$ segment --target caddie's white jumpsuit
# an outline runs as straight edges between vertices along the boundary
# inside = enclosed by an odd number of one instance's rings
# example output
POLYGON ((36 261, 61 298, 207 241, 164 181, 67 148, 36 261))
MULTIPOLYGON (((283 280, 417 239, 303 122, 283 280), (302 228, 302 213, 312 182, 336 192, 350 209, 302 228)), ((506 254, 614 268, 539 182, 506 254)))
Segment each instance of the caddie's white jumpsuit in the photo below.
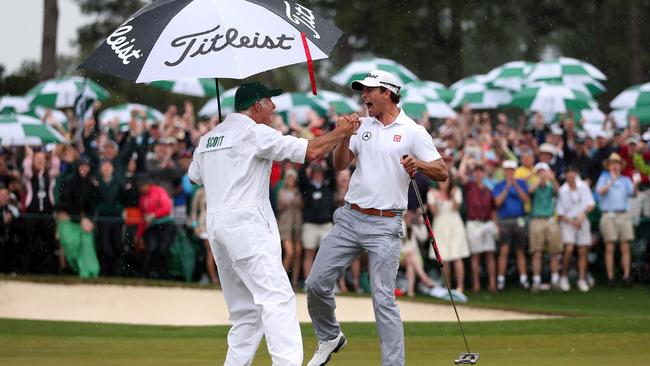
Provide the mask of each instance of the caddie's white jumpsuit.
POLYGON ((269 353, 276 366, 300 366, 303 360, 302 339, 296 312, 295 295, 281 262, 281 243, 278 228, 269 200, 269 184, 272 161, 288 159, 300 163, 304 162, 308 143, 306 139, 283 135, 271 127, 256 123, 244 114, 230 113, 223 122, 201 138, 195 151, 188 175, 191 180, 205 186, 207 206, 207 226, 210 244, 217 266, 225 300, 227 304, 232 325, 228 335, 228 352, 224 365, 240 366, 251 364, 263 335, 265 335, 269 353))

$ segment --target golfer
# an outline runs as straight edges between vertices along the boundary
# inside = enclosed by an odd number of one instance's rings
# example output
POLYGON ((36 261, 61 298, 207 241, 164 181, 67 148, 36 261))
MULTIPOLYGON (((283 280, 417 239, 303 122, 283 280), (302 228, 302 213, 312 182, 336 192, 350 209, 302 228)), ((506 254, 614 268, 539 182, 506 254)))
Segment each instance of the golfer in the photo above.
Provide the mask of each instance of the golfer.
POLYGON ((232 324, 228 337, 228 351, 224 365, 251 365, 261 340, 264 335, 274 366, 300 366, 303 360, 302 340, 295 305, 295 295, 281 263, 281 243, 278 228, 269 200, 269 183, 272 161, 287 159, 299 163, 321 157, 334 148, 339 140, 353 134, 359 126, 358 116, 354 115, 339 118, 334 131, 310 141, 282 134, 269 126, 275 105, 270 98, 282 93, 279 89, 269 89, 260 83, 252 82, 239 87, 235 95, 235 113, 229 114, 224 121, 201 138, 188 171, 189 178, 195 183, 205 185, 207 208, 207 230, 211 248, 216 262, 223 292, 232 324))
POLYGON ((309 366, 326 365, 333 352, 338 352, 347 342, 336 319, 334 311, 336 306, 333 291, 335 282, 361 251, 367 250, 369 257, 369 268, 374 310, 382 353, 382 366, 403 365, 405 361, 403 328, 394 293, 397 270, 399 265, 400 241, 402 234, 402 213, 407 207, 410 174, 420 171, 434 180, 443 181, 448 177, 448 168, 433 144, 432 138, 423 127, 417 124, 398 107, 401 87, 394 76, 384 71, 371 71, 363 80, 352 81, 351 88, 362 92, 362 99, 368 111, 369 117, 361 119, 361 125, 355 135, 341 139, 334 152, 334 165, 337 170, 347 169, 356 157, 356 168, 351 178, 344 205, 334 212, 334 228, 322 242, 311 272, 306 282, 308 308, 319 344, 309 366))

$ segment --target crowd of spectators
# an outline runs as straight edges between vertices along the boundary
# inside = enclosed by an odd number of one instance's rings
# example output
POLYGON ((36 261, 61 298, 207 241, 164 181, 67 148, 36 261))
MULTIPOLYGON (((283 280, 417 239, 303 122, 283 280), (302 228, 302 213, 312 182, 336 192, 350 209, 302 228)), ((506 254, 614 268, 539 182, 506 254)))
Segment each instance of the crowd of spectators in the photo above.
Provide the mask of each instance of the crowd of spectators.
MULTIPOLYGON (((437 122, 424 116, 418 122, 431 132, 434 143, 451 170, 448 181, 436 183, 419 174, 415 177, 434 230, 447 273, 457 291, 498 291, 514 284, 535 292, 547 289, 570 291, 572 282, 581 291, 588 291, 598 281, 610 286, 628 286, 647 280, 650 264, 647 251, 650 229, 650 150, 637 121, 632 118, 627 128, 619 129, 609 119, 602 130, 593 136, 580 129, 571 116, 560 116, 557 121, 548 121, 540 114, 510 118, 504 113, 472 111, 466 107, 457 117, 437 122)), ((2 147, 0 154, 0 209, 4 215, 0 229, 0 273, 74 273, 83 277, 124 276, 170 279, 180 276, 167 268, 174 243, 184 236, 194 248, 195 268, 187 279, 218 284, 218 274, 211 254, 205 222, 205 191, 191 183, 186 175, 198 138, 216 125, 217 119, 197 120, 191 103, 186 102, 180 114, 176 106, 169 106, 162 121, 146 120, 146 114, 134 111, 128 124, 120 126, 119 121, 100 126, 93 117, 81 124, 71 121, 65 133, 70 143, 33 147, 2 147)), ((303 165, 277 161, 273 166, 269 191, 282 238, 283 264, 294 287, 299 289, 310 272, 320 241, 331 229, 333 211, 343 203, 352 170, 334 172, 330 158, 303 165)), ((434 257, 415 195, 411 191, 405 224, 398 292, 413 297, 417 291, 428 294, 438 277, 429 259, 434 257)), ((276 117, 272 126, 286 134, 307 137, 320 135, 333 126, 334 115, 320 116, 312 112, 306 125, 276 117)), ((367 292, 367 260, 362 253, 337 284, 338 291, 367 292)))

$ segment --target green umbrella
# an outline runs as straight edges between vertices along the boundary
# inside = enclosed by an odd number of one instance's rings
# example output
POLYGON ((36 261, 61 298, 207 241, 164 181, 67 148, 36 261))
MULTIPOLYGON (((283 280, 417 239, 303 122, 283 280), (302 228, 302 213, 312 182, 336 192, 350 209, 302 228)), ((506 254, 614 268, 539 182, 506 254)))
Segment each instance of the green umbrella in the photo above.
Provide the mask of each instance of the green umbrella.
POLYGON ((618 95, 611 101, 610 106, 613 109, 627 109, 641 107, 650 106, 650 83, 635 85, 626 89, 618 95))
POLYGON ((419 120, 425 112, 432 118, 442 118, 455 117, 456 114, 447 103, 440 99, 430 99, 423 96, 412 93, 401 99, 400 106, 408 116, 419 120))
MULTIPOLYGON (((234 110, 234 99, 236 91, 239 87, 235 87, 225 91, 226 92, 221 93, 221 109, 222 115, 226 115, 234 110)), ((216 97, 209 100, 201 109, 198 114, 199 116, 204 117, 210 117, 218 115, 218 108, 217 101, 216 97)))
POLYGON ((88 87, 95 100, 107 100, 110 94, 100 85, 89 79, 76 76, 64 77, 47 80, 40 83, 28 91, 25 97, 30 98, 30 105, 39 105, 54 108, 64 108, 73 107, 76 99, 81 93, 84 87, 88 87))
POLYGON ((35 106, 24 114, 36 118, 42 121, 45 117, 49 110, 49 115, 45 121, 47 123, 51 125, 59 125, 68 130, 68 119, 65 113, 62 112, 62 111, 41 106, 35 106))
POLYGON ((539 83, 538 85, 528 86, 512 96, 511 106, 542 113, 566 113, 570 110, 577 111, 591 108, 590 104, 593 100, 589 95, 575 90, 561 84, 539 83))
POLYGON ((390 73, 397 78, 397 81, 403 86, 408 83, 419 79, 414 73, 404 66, 392 60, 381 58, 366 58, 349 63, 340 71, 331 78, 335 83, 344 86, 349 87, 350 83, 355 80, 362 80, 370 71, 377 70, 382 70, 390 73))
POLYGON ((30 108, 29 107, 29 102, 28 98, 17 96, 7 95, 0 97, 0 114, 18 114, 27 112, 30 108))
POLYGON ((521 90, 524 80, 534 64, 526 61, 511 61, 493 69, 485 75, 485 82, 489 85, 494 87, 517 91, 521 90))
POLYGON ((311 93, 307 93, 307 96, 314 100, 317 104, 326 109, 334 108, 334 111, 338 114, 348 114, 357 112, 361 109, 359 103, 353 99, 342 94, 325 90, 319 90, 317 96, 313 96, 311 93))
POLYGON ((476 84, 485 85, 487 81, 486 76, 484 75, 472 75, 457 81, 450 86, 450 89, 455 90, 471 85, 476 84))
POLYGON ((10 114, 0 115, 0 144, 13 146, 32 145, 42 145, 50 143, 61 143, 65 141, 65 138, 53 128, 39 120, 30 116, 10 114))
POLYGON ((327 107, 318 103, 308 95, 304 93, 295 92, 291 93, 288 92, 272 98, 273 101, 276 106, 275 112, 281 115, 285 122, 289 122, 292 116, 295 118, 298 123, 303 124, 307 123, 309 118, 309 113, 312 111, 321 116, 326 116, 328 111, 327 107))
MULTIPOLYGON (((154 81, 147 84, 173 93, 193 96, 202 97, 215 97, 217 91, 214 79, 206 78, 184 78, 186 79, 154 81)), ((224 90, 219 84, 220 92, 224 90)))
POLYGON ((99 119, 100 125, 105 125, 114 121, 118 121, 121 129, 128 125, 131 119, 132 113, 137 110, 140 113, 144 112, 145 118, 149 121, 153 121, 162 122, 165 117, 163 113, 151 107, 145 105, 134 103, 118 105, 104 110, 99 114, 99 119))
POLYGON ((560 58, 548 61, 543 61, 533 65, 531 70, 527 77, 527 81, 550 80, 548 79, 560 78, 567 75, 578 75, 587 76, 596 80, 606 80, 607 78, 603 73, 594 66, 584 61, 573 58, 565 57, 560 57, 560 58))
POLYGON ((618 127, 627 127, 629 117, 634 116, 638 118, 643 128, 650 126, 650 106, 643 106, 634 108, 613 110, 611 113, 617 123, 618 127))
POLYGON ((448 103, 454 98, 454 92, 450 90, 444 85, 440 83, 432 81, 415 81, 405 85, 401 90, 401 95, 404 97, 408 97, 412 94, 420 95, 430 100, 441 100, 448 103))
POLYGON ((456 89, 454 99, 450 102, 450 106, 454 108, 461 108, 467 104, 473 109, 494 109, 507 104, 512 100, 512 93, 504 89, 498 89, 492 88, 485 84, 475 82, 458 88, 456 89))
POLYGON ((595 97, 603 94, 606 90, 605 86, 597 80, 585 75, 566 75, 561 77, 541 80, 533 82, 527 82, 527 84, 537 84, 543 82, 547 82, 553 84, 561 84, 570 88, 595 97))

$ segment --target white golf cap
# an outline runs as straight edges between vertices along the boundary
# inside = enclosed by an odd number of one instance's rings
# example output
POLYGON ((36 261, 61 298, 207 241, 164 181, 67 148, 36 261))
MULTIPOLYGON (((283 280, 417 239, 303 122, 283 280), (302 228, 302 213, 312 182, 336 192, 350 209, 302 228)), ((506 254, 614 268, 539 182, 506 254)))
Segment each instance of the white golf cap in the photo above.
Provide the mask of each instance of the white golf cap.
POLYGON ((549 171, 551 170, 549 165, 547 163, 543 162, 538 162, 534 167, 534 171, 537 172, 540 170, 544 170, 549 171))
POLYGON ((384 87, 396 94, 399 94, 401 87, 402 87, 397 80, 393 75, 385 71, 381 70, 373 70, 367 74, 363 80, 355 80, 351 82, 350 86, 353 90, 362 91, 364 86, 369 87, 384 87))
POLYGON ((549 143, 544 143, 542 144, 541 144, 538 150, 539 153, 546 153, 550 154, 554 156, 557 154, 557 150, 555 146, 549 143))
POLYGON ((512 160, 505 160, 502 164, 502 168, 505 169, 516 169, 518 165, 518 164, 516 161, 512 160))

